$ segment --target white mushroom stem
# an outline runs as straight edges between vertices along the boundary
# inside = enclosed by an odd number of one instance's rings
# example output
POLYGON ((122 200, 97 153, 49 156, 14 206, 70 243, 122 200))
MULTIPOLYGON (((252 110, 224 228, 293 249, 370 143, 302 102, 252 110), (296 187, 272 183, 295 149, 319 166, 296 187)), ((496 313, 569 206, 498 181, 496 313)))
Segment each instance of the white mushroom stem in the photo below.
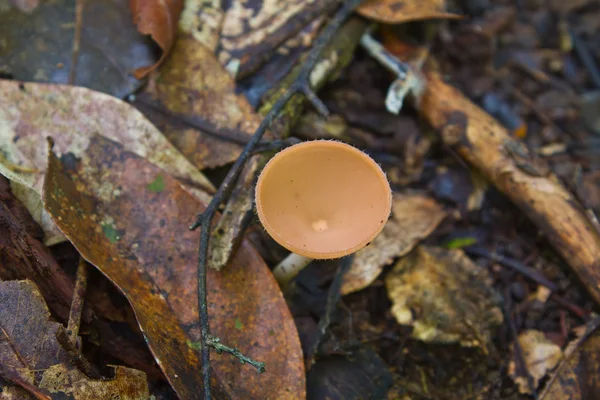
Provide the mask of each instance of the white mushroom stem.
POLYGON ((305 267, 314 259, 308 257, 302 256, 294 253, 290 253, 289 255, 278 264, 272 272, 280 286, 285 286, 291 280, 305 267))

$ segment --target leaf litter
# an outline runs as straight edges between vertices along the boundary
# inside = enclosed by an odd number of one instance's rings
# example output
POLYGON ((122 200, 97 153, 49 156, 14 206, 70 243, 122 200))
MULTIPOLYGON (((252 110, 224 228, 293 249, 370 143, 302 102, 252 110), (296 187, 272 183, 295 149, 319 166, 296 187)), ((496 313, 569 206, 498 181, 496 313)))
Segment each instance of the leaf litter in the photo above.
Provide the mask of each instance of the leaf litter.
MULTIPOLYGON (((526 216, 541 205, 537 202, 517 211, 497 192, 498 181, 474 179, 472 194, 456 188, 458 202, 439 197, 448 180, 440 171, 462 169, 473 177, 486 169, 493 153, 471 168, 461 158, 471 159, 460 137, 460 114, 443 115, 441 119, 431 117, 431 110, 417 109, 420 114, 429 112, 430 123, 440 130, 442 141, 424 124, 417 126, 414 111, 405 108, 394 120, 386 114, 382 99, 394 76, 377 67, 363 52, 356 52, 354 61, 325 92, 345 92, 326 106, 336 113, 336 126, 309 118, 301 118, 298 132, 305 137, 320 138, 329 134, 368 150, 387 171, 397 197, 413 197, 415 188, 421 198, 417 208, 424 215, 422 230, 405 201, 406 220, 418 227, 413 238, 413 225, 389 235, 352 285, 334 315, 323 314, 320 293, 326 293, 336 262, 322 263, 326 268, 310 268, 296 288, 311 306, 302 308, 290 297, 287 300, 297 324, 287 329, 295 334, 297 328, 305 348, 310 348, 311 329, 322 326, 318 318, 332 318, 330 335, 316 356, 313 375, 324 371, 327 382, 312 380, 308 382, 311 399, 348 389, 366 396, 376 389, 382 397, 389 386, 389 371, 395 382, 387 398, 521 398, 516 385, 504 378, 511 353, 505 326, 516 326, 518 332, 531 332, 533 328, 556 344, 567 343, 571 326, 587 322, 592 302, 582 292, 581 285, 565 274, 565 262, 572 264, 575 257, 558 258, 526 216), (501 291, 510 309, 508 320, 499 327, 496 289, 501 291), (360 358, 357 340, 377 351, 367 365, 355 361, 360 358), (538 279, 526 279, 518 272, 528 268, 552 284, 545 290, 538 279), (425 274, 430 278, 454 270, 448 278, 421 282, 414 275, 425 274), (396 315, 392 312, 395 302, 406 305, 408 295, 411 321, 405 309, 396 315), (443 250, 440 246, 463 248, 476 261, 474 264, 459 250, 443 250), (405 291, 388 298, 385 290, 397 285, 405 291), (357 102, 359 105, 353 114, 348 113, 343 102, 357 102), (475 327, 461 309, 469 310, 478 317, 475 327), (380 116, 364 108, 366 104, 375 104, 380 116), (426 295, 433 289, 437 295, 432 303, 426 295), (508 260, 519 270, 504 267, 508 260), (391 270, 384 267, 400 258, 391 270), (399 125, 402 119, 415 126, 399 125), (419 264, 413 258, 430 260, 419 264), (473 284, 464 277, 475 276, 473 284), (407 324, 397 324, 397 316, 407 324), (312 127, 325 127, 326 133, 312 127)), ((597 165, 589 154, 597 154, 597 147, 589 141, 587 125, 580 123, 577 96, 588 93, 598 69, 579 54, 597 53, 597 31, 590 23, 599 11, 586 0, 568 6, 551 1, 547 8, 531 4, 519 9, 511 4, 492 4, 482 1, 456 2, 375 0, 363 3, 359 13, 387 25, 382 29, 384 47, 404 54, 413 47, 421 30, 437 30, 437 36, 428 36, 423 55, 431 54, 440 61, 445 82, 452 81, 505 126, 507 134, 523 140, 525 146, 509 141, 500 149, 521 171, 545 176, 553 172, 576 193, 585 208, 585 215, 594 221, 594 180, 597 165), (449 19, 446 23, 405 23, 422 19, 449 19), (532 153, 547 158, 549 165, 533 160, 532 153), (491 98, 502 107, 484 108, 491 98), (407 43, 397 39, 408 32, 412 37, 407 43)), ((136 103, 195 166, 202 169, 218 184, 220 171, 212 169, 233 162, 260 119, 252 108, 273 100, 266 90, 273 87, 317 37, 325 13, 324 2, 248 2, 187 1, 186 26, 173 43, 175 24, 159 26, 165 40, 154 38, 159 47, 164 45, 162 61, 149 76, 149 86, 136 103), (168 67, 170 47, 178 43, 191 55, 171 53, 179 61, 168 67), (261 37, 258 46, 243 39, 261 37), (197 50, 192 38, 207 51, 197 50), (202 82, 206 77, 216 77, 215 82, 202 82), (250 97, 249 108, 240 92, 250 97)), ((168 276, 169 251, 148 264, 154 269, 144 267, 157 251, 143 247, 146 257, 139 252, 132 255, 134 246, 143 242, 122 243, 130 239, 129 222, 141 220, 138 213, 111 212, 122 193, 85 188, 98 187, 89 177, 108 184, 121 181, 112 175, 98 172, 124 161, 131 162, 130 151, 137 152, 124 144, 123 159, 98 161, 96 171, 89 172, 88 155, 70 156, 69 148, 55 147, 63 169, 61 183, 73 179, 79 183, 68 204, 101 205, 99 209, 76 215, 101 216, 102 221, 87 226, 92 235, 70 232, 78 249, 84 248, 101 260, 96 244, 101 242, 109 257, 137 267, 153 279, 141 278, 143 291, 159 287, 166 299, 157 300, 177 315, 168 321, 180 324, 182 320, 197 322, 176 299, 185 298, 185 305, 195 304, 193 251, 186 257, 186 282, 168 276), (182 287, 182 297, 171 294, 182 287)), ((565 349, 565 360, 556 367, 548 384, 552 387, 541 395, 549 398, 585 398, 594 386, 593 319, 583 334, 565 349)), ((200 208, 197 201, 165 200, 174 186, 186 192, 190 187, 207 189, 191 183, 164 165, 145 175, 146 166, 127 173, 144 178, 130 185, 141 195, 135 198, 151 210, 165 211, 164 204, 184 204, 195 210, 177 210, 183 228, 200 208), (152 195, 161 206, 146 204, 152 195), (189 186, 183 189, 172 177, 189 186)), ((222 389, 237 396, 253 397, 250 390, 268 390, 264 376, 246 373, 235 360, 213 354, 213 368, 225 371, 217 374, 215 393, 222 389)), ((230 319, 216 322, 226 343, 230 335, 242 350, 252 349, 256 326, 237 313, 240 307, 218 299, 230 311, 230 319), (250 328, 251 336, 241 338, 250 328)), ((3 199, 5 221, 11 224, 10 238, 3 249, 17 248, 31 252, 39 248, 14 228, 25 217, 3 199), (27 246, 15 246, 19 238, 26 238, 27 246)), ((158 57, 119 70, 115 93, 130 93, 139 83, 125 75, 139 66, 151 66, 158 57)), ((452 108, 462 101, 460 90, 449 96, 433 75, 435 85, 428 91, 437 100, 444 99, 443 110, 452 108)), ((36 168, 13 162, 10 152, 1 152, 5 172, 23 177, 37 173, 36 168)), ((168 223, 168 229, 173 232, 164 239, 156 229, 150 229, 150 245, 164 247, 161 240, 178 249, 180 236, 168 223)), ((198 324, 177 327, 188 348, 198 349, 198 324)), ((22 70, 38 69, 66 77, 67 69, 52 58, 45 70, 33 61, 22 70)), ((158 2, 145 2, 154 14, 152 21, 174 21, 176 14, 157 7, 158 2)), ((85 146, 110 148, 98 134, 115 139, 105 132, 85 132, 85 146)), ((6 275, 28 270, 23 266, 29 260, 39 262, 28 255, 24 258, 14 251, 8 253, 18 266, 6 271, 6 275)), ((6 66, 4 48, 0 48, 0 75, 13 79, 20 70, 6 66)), ((269 243, 264 254, 270 265, 276 264, 281 250, 269 243)), ((232 274, 249 261, 235 259, 221 274, 232 274)), ((536 223, 547 232, 545 222, 551 223, 565 213, 547 213, 547 219, 536 223)), ((70 61, 71 44, 53 52, 70 61)), ((19 389, 3 381, 2 399, 19 389)), ((15 2, 35 16, 36 2, 15 2)), ((31 273, 46 298, 45 280, 31 273)), ((360 32, 367 28, 363 19, 351 19, 360 32)), ((119 21, 130 21, 129 29, 135 31, 130 14, 123 12, 119 21)), ((40 238, 28 221, 23 224, 31 237, 40 238)), ((516 175, 521 186, 532 183, 532 178, 516 175)), ((536 363, 525 366, 525 375, 536 373, 536 363)), ((480 120, 467 112, 468 126, 477 124, 480 120)), ((86 12, 102 10, 103 2, 94 3, 86 12)), ((84 43, 91 23, 84 17, 84 43)), ((260 277, 270 277, 260 259, 260 277)), ((81 226, 81 221, 68 220, 61 225, 81 226)), ((65 211, 55 205, 54 214, 63 217, 65 211)), ((96 75, 98 87, 103 87, 104 76, 96 75)), ((211 302, 210 316, 220 313, 211 302)), ((50 78, 42 74, 31 79, 44 81, 50 78)), ((253 177, 245 176, 244 183, 251 187, 253 177)), ((147 40, 136 48, 148 51, 147 40)), ((265 313, 248 314, 265 320, 265 313)), ((67 24, 61 27, 70 33, 74 27, 67 24)), ((114 3, 125 11, 127 2, 114 3)), ((519 198, 512 193, 511 199, 521 206, 519 198)), ((13 192, 19 193, 20 187, 12 182, 13 192)), ((132 299, 133 285, 125 285, 132 299)), ((583 284, 594 285, 595 275, 583 284)), ((276 368, 287 373, 286 367, 276 363, 276 368)), ((56 301, 46 301, 54 312, 56 301)), ((267 318, 289 321, 289 316, 267 318)), ((293 377, 305 377, 297 368, 293 377)), ((527 346, 514 346, 530 354, 527 346)), ((40 148, 45 148, 44 140, 37 141, 40 148)), ((182 233, 185 244, 191 239, 182 233)), ((59 253, 71 245, 61 245, 59 253)))
POLYGON ((59 332, 65 330, 64 326, 50 320, 50 313, 37 287, 30 281, 1 281, 0 286, 0 300, 3 305, 0 310, 0 374, 4 378, 20 385, 38 398, 49 399, 58 396, 69 396, 79 400, 105 398, 117 398, 135 400, 149 399, 149 391, 145 373, 133 369, 120 366, 114 368, 114 377, 109 379, 92 379, 84 375, 73 363, 70 355, 59 343, 56 337, 59 332))
POLYGON ((100 134, 122 143, 129 149, 155 163, 187 184, 189 189, 204 201, 208 200, 212 185, 143 115, 129 105, 113 97, 81 87, 61 86, 0 80, 0 91, 4 94, 0 99, 0 146, 3 156, 0 160, 0 172, 11 180, 14 193, 27 207, 46 233, 45 242, 48 246, 65 240, 47 214, 40 200, 42 185, 47 166, 48 148, 44 143, 47 137, 51 137, 55 144, 55 151, 61 154, 69 152, 75 158, 85 149, 92 135, 100 134))
MULTIPOLYGON (((76 160, 68 152, 59 158, 51 152, 44 188, 44 204, 55 222, 84 257, 103 272, 125 295, 133 308, 147 343, 175 391, 183 398, 195 398, 202 388, 198 371, 199 360, 195 347, 189 344, 201 340, 197 315, 196 261, 197 253, 197 239, 195 234, 186 229, 204 206, 167 173, 115 142, 100 136, 93 136, 76 160), (158 191, 148 188, 161 175, 163 190, 158 191)), ((215 391, 233 396, 263 398, 269 395, 285 394, 302 398, 305 388, 300 346, 293 321, 276 282, 261 259, 247 244, 243 244, 229 267, 220 272, 209 271, 209 288, 208 301, 213 332, 239 348, 245 349, 250 357, 264 361, 272 371, 286 371, 285 377, 275 373, 259 375, 240 368, 238 361, 225 355, 212 354, 212 363, 217 381, 215 391)))
POLYGON ((417 245, 419 241, 427 237, 443 219, 446 215, 442 207, 432 199, 419 194, 394 194, 392 216, 379 236, 375 238, 371 244, 357 253, 352 266, 345 276, 341 291, 344 295, 368 287, 379 275, 383 271, 384 267, 392 262, 394 258, 402 256, 408 253, 417 245))

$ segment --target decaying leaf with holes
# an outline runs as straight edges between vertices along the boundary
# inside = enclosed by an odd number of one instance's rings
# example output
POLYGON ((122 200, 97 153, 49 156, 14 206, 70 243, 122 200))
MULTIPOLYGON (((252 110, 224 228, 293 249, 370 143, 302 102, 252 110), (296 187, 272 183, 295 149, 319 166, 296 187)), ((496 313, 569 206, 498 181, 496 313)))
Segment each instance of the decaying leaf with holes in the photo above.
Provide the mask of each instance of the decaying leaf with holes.
POLYGON ((379 236, 375 238, 371 244, 356 253, 352 268, 345 274, 341 292, 346 294, 363 289, 371 284, 379 275, 385 266, 391 263, 395 257, 403 256, 412 250, 417 243, 429 235, 443 219, 446 215, 442 207, 429 197, 417 194, 397 194, 393 196, 392 216, 388 221, 379 236))
POLYGON ((48 216, 40 200, 43 179, 47 164, 48 150, 45 141, 46 137, 52 137, 55 143, 55 151, 60 154, 69 153, 72 161, 76 160, 80 152, 86 148, 92 135, 101 134, 124 145, 126 149, 146 158, 187 184, 189 189, 204 201, 209 200, 208 192, 214 190, 212 185, 144 116, 131 106, 113 97, 81 87, 27 83, 21 83, 14 81, 0 80, 0 149, 0 173, 10 179, 14 194, 27 208, 45 232, 45 244, 50 245, 63 241, 64 237, 48 216))
POLYGON ((447 18, 460 18, 460 16, 446 11, 446 0, 366 0, 358 7, 357 12, 364 17, 380 22, 390 24, 398 24, 417 20, 447 18))
MULTIPOLYGON (((92 137, 77 158, 68 153, 59 158, 51 152, 44 188, 44 201, 50 215, 84 258, 99 269, 120 288, 132 306, 150 348, 169 381, 180 397, 194 399, 202 392, 199 355, 196 350, 200 335, 197 303, 197 268, 198 234, 187 229, 205 206, 166 172, 116 143, 101 136, 92 137)), ((267 373, 260 375, 229 355, 212 353, 211 360, 215 379, 214 394, 238 398, 302 398, 305 394, 305 381, 301 347, 294 322, 279 288, 267 266, 247 243, 243 242, 228 268, 218 272, 208 270, 208 304, 212 333, 253 359, 266 362, 267 373)))
POLYGON ((114 398, 134 400, 144 400, 150 397, 145 373, 127 367, 115 367, 113 379, 92 379, 83 374, 72 362, 69 353, 58 343, 57 334, 66 330, 63 326, 50 320, 50 313, 39 291, 32 281, 4 281, 0 282, 0 360, 0 376, 19 385, 39 399, 68 398, 83 400, 114 398))
POLYGON ((600 382, 598 372, 600 368, 600 318, 596 316, 585 325, 575 329, 576 339, 571 342, 564 351, 564 358, 556 369, 539 398, 543 400, 578 400, 595 399, 600 391, 600 382))
POLYGON ((502 311, 499 307, 501 299, 491 286, 492 282, 488 271, 477 266, 460 250, 449 250, 423 246, 419 246, 398 262, 386 277, 385 283, 388 295, 393 304, 391 311, 399 324, 413 326, 412 336, 425 342, 458 343, 464 346, 481 348, 486 353, 493 329, 503 321, 502 311))
POLYGON ((519 344, 522 350, 522 355, 525 365, 526 371, 518 371, 524 367, 519 365, 520 361, 514 359, 517 353, 514 348, 514 344, 511 346, 513 358, 510 362, 509 367, 509 374, 518 386, 520 394, 532 394, 532 391, 537 389, 541 379, 559 363, 563 355, 560 347, 546 338, 543 332, 535 330, 527 330, 518 335, 519 344), (533 379, 530 385, 528 375, 533 379))
POLYGON ((234 161, 240 153, 244 145, 261 122, 261 118, 252 108, 244 96, 235 94, 235 82, 217 60, 211 51, 189 34, 181 34, 176 43, 171 55, 157 73, 153 74, 145 92, 139 95, 136 104, 143 113, 165 133, 166 137, 199 169, 217 167, 234 161))

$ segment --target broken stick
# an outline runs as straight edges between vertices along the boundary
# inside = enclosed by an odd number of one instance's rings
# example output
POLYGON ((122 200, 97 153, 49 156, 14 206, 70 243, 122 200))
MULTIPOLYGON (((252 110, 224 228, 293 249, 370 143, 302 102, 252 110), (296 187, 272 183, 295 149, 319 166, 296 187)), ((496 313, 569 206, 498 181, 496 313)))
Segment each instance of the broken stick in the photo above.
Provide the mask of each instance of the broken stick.
POLYGON ((504 128, 483 110, 472 102, 457 89, 445 83, 437 72, 431 67, 425 72, 427 84, 418 104, 419 111, 429 122, 432 126, 440 131, 443 142, 452 148, 473 166, 478 169, 501 191, 517 205, 546 235, 549 241, 562 256, 578 277, 595 302, 600 306, 600 235, 575 198, 548 169, 542 161, 531 155, 523 144, 512 138, 504 128))

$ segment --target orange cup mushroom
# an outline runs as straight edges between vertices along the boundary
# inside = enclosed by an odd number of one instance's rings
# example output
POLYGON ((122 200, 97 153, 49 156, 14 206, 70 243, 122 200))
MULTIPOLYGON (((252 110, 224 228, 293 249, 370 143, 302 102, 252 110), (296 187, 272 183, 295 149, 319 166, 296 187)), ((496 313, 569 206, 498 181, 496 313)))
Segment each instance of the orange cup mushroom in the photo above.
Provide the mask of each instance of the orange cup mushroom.
POLYGON ((354 253, 367 245, 380 233, 390 215, 392 200, 391 190, 385 174, 377 163, 366 154, 352 146, 338 141, 315 140, 294 145, 276 154, 267 164, 261 173, 256 186, 255 199, 258 216, 265 229, 274 240, 293 253, 272 271, 280 284, 285 284, 313 259, 335 259, 354 253))

